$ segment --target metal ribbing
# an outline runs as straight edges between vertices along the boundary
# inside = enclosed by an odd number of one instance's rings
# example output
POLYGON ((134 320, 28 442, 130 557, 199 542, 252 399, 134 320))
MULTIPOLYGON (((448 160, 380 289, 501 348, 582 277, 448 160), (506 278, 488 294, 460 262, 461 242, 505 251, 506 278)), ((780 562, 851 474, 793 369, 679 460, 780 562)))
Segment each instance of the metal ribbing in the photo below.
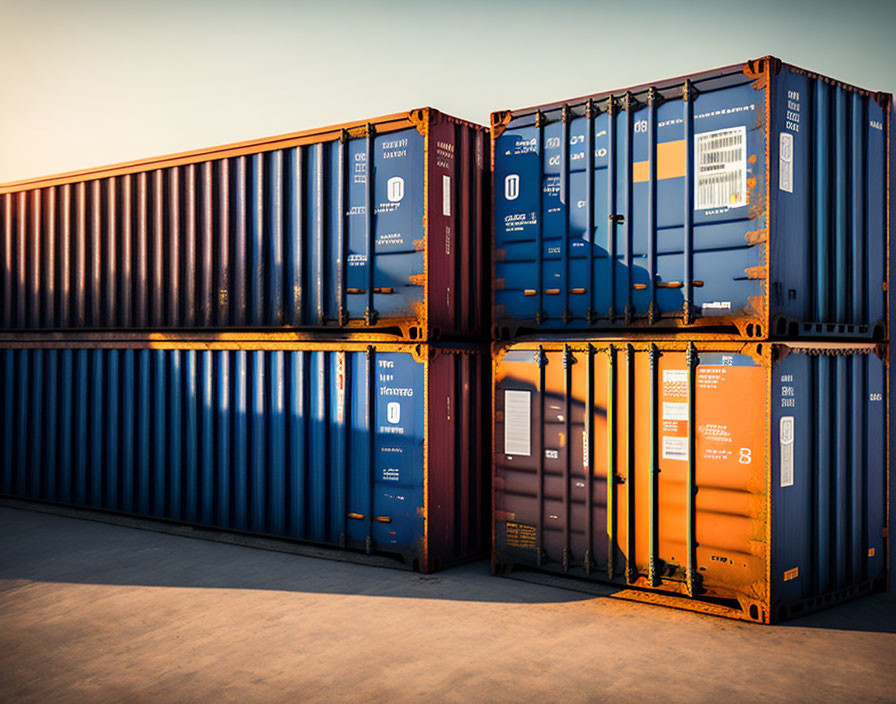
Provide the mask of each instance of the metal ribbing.
POLYGON ((684 216, 684 300, 683 304, 685 323, 692 323, 694 312, 694 278, 693 263, 694 226, 693 222, 694 192, 694 174, 693 157, 694 149, 693 118, 694 114, 693 103, 693 87, 690 81, 686 79, 683 91, 684 131, 685 139, 685 174, 683 212, 684 216))
POLYGON ((168 195, 167 210, 167 229, 165 235, 165 242, 167 246, 167 260, 161 260, 168 274, 167 291, 167 305, 166 322, 169 327, 179 327, 181 323, 180 304, 183 293, 182 282, 182 266, 181 257, 182 247, 181 234, 181 172, 179 167, 172 167, 167 174, 168 179, 167 188, 168 195))
POLYGON ((537 506, 536 529, 536 566, 542 566, 545 554, 544 549, 544 475, 545 471, 544 464, 545 450, 544 446, 545 428, 545 398, 546 394, 545 379, 545 368, 548 362, 543 346, 539 346, 537 351, 538 379, 537 395, 539 400, 538 435, 538 460, 536 464, 537 476, 537 506))
POLYGON ((119 362, 123 352, 119 350, 109 350, 104 353, 107 360, 107 367, 105 371, 105 386, 106 400, 105 415, 93 420, 100 423, 103 417, 106 421, 104 430, 106 439, 105 464, 103 475, 105 480, 104 507, 115 510, 119 508, 119 474, 122 469, 128 474, 130 469, 129 463, 120 469, 119 442, 122 435, 121 430, 121 414, 124 410, 119 403, 120 396, 123 386, 123 380, 120 376, 119 362))
POLYGON ((658 96, 655 88, 649 88, 648 93, 648 110, 647 131, 648 153, 648 188, 647 211, 648 251, 648 287, 649 292, 648 315, 648 321, 651 325, 656 322, 658 315, 656 296, 657 272, 657 166, 656 162, 657 152, 657 106, 658 96))
POLYGON ((15 272, 15 327, 23 328, 27 326, 26 302, 27 280, 27 251, 26 247, 27 239, 27 192, 19 192, 16 198, 16 209, 17 221, 15 227, 15 237, 16 241, 14 249, 15 262, 14 266, 15 272))
POLYGON ((814 168, 813 172, 814 188, 813 198, 815 203, 814 222, 814 233, 815 251, 813 284, 814 292, 814 314, 817 321, 830 321, 830 276, 829 272, 831 232, 830 215, 830 127, 829 118, 830 104, 829 95, 830 87, 819 81, 814 81, 813 129, 814 139, 814 168))
POLYGON ((844 323, 848 321, 849 305, 849 288, 847 283, 850 273, 848 248, 849 244, 849 213, 848 192, 849 167, 848 156, 848 107, 846 90, 837 87, 835 91, 834 146, 835 159, 834 174, 834 271, 832 291, 834 292, 835 304, 834 308, 835 322, 844 323))
POLYGON ((696 389, 698 358, 696 346, 693 342, 689 342, 686 355, 688 371, 687 400, 688 428, 688 460, 686 486, 687 537, 686 582, 689 597, 695 597, 697 592, 696 527, 696 389))
POLYGON ((616 245, 617 237, 616 201, 617 185, 616 178, 617 174, 616 163, 616 105, 615 98, 611 95, 608 99, 607 118, 607 145, 607 210, 608 216, 607 241, 610 300, 608 315, 610 322, 614 322, 616 313, 616 289, 617 249, 616 245))
POLYGON ((215 279, 217 311, 216 318, 217 324, 223 326, 231 322, 232 299, 231 240, 232 226, 231 197, 231 160, 223 159, 217 163, 217 188, 218 208, 216 226, 216 250, 217 270, 215 279))
POLYGON ((348 321, 347 298, 347 284, 346 280, 347 270, 347 214, 348 208, 347 183, 348 135, 344 130, 339 140, 338 153, 338 178, 337 211, 336 279, 335 284, 337 299, 337 317, 340 325, 345 325, 348 321))
POLYGON ((625 324, 629 326, 633 314, 632 285, 633 247, 633 222, 633 161, 633 112, 634 108, 633 97, 631 93, 626 93, 624 106, 626 126, 624 148, 625 179, 624 184, 624 210, 625 252, 624 257, 626 276, 626 298, 624 312, 625 324))
POLYGON ((627 424, 626 442, 627 446, 625 482, 627 486, 627 517, 626 582, 630 584, 634 582, 636 577, 635 542, 635 499, 634 495, 635 465, 635 429, 634 425, 635 417, 635 369, 634 350, 632 344, 627 344, 625 348, 626 378, 626 402, 627 424))
POLYGON ((835 584, 837 588, 845 587, 849 582, 847 568, 850 562, 849 523, 848 509, 849 505, 850 472, 848 448, 850 440, 849 429, 850 425, 848 401, 848 386, 847 361, 846 357, 839 356, 834 358, 834 390, 835 416, 833 437, 836 443, 834 451, 835 463, 833 477, 833 507, 832 516, 834 523, 834 562, 835 584))
POLYGON ((540 175, 537 187, 536 210, 535 216, 536 220, 536 272, 538 300, 535 321, 536 325, 541 325, 544 319, 544 226, 543 197, 544 185, 543 181, 544 163, 544 130, 542 113, 538 111, 535 115, 535 125, 537 132, 536 152, 540 161, 539 170, 540 175))
POLYGON ((571 398, 573 392, 572 385, 572 368, 574 359, 569 345, 564 345, 563 355, 564 377, 564 434, 566 439, 565 458, 563 470, 563 499, 564 515, 563 520, 564 532, 562 558, 562 564, 564 571, 568 571, 570 556, 570 491, 572 455, 572 447, 571 398))
POLYGON ((867 355, 855 354, 850 361, 850 387, 851 391, 850 406, 850 478, 849 495, 850 535, 851 561, 849 578, 852 585, 864 581, 867 570, 867 539, 865 528, 867 524, 866 517, 865 489, 868 471, 866 465, 866 439, 864 435, 868 428, 866 415, 868 394, 867 371, 867 355))
POLYGON ((29 327, 36 328, 41 326, 41 270, 42 259, 41 225, 42 215, 40 205, 42 194, 40 189, 30 191, 28 215, 27 219, 30 225, 28 233, 28 260, 27 319, 29 327))
POLYGON ((265 179, 264 169, 265 155, 257 154, 250 157, 249 206, 248 220, 249 228, 249 247, 248 301, 249 305, 248 324, 254 327, 264 325, 264 290, 265 264, 264 260, 265 244, 265 218, 266 206, 264 197, 265 179))
POLYGON ((74 275, 73 304, 74 326, 80 328, 86 327, 87 323, 87 254, 86 231, 86 183, 81 182, 75 186, 75 203, 74 226, 75 245, 74 250, 75 268, 74 275))
POLYGON ((317 155, 315 193, 315 206, 316 210, 314 238, 317 254, 313 274, 316 288, 317 304, 316 318, 312 321, 304 321, 309 324, 322 325, 326 322, 325 299, 325 207, 324 178, 325 162, 324 153, 325 147, 322 143, 316 146, 317 155))
POLYGON ((58 271, 57 250, 56 187, 48 187, 45 191, 42 203, 39 203, 43 216, 42 241, 43 258, 42 295, 43 311, 42 315, 43 327, 58 327, 57 320, 56 304, 57 292, 56 283, 58 271))
POLYGON ((590 325, 596 321, 597 314, 595 299, 595 281, 594 270, 595 244, 594 240, 595 234, 594 209, 595 198, 594 187, 594 140, 595 120, 593 103, 590 99, 586 104, 585 115, 585 177, 585 221, 586 243, 588 250, 587 262, 588 268, 587 280, 588 292, 588 303, 586 311, 586 322, 590 325))
POLYGON ((145 328, 149 326, 149 300, 150 276, 149 265, 150 261, 149 236, 149 175, 145 172, 137 175, 136 180, 137 201, 136 206, 136 263, 134 304, 135 312, 134 322, 137 328, 145 328))
POLYGON ((238 327, 242 327, 248 325, 247 314, 248 310, 247 299, 248 230, 247 225, 249 214, 249 207, 247 189, 247 157, 243 156, 237 158, 233 171, 232 188, 237 192, 230 194, 235 202, 233 241, 232 273, 231 312, 232 324, 238 327))
POLYGON ((214 303, 215 299, 214 288, 215 258, 219 253, 215 251, 214 234, 215 219, 214 214, 214 163, 209 161, 202 164, 200 178, 201 188, 199 210, 199 259, 201 263, 199 267, 198 298, 198 313, 197 322, 200 327, 210 327, 214 325, 214 303))
POLYGON ((183 499, 185 520, 194 523, 199 520, 200 512, 199 499, 200 495, 199 478, 199 436, 200 374, 197 350, 191 349, 184 352, 184 389, 183 408, 184 420, 183 467, 184 484, 183 499))
POLYGON ((376 427, 376 384, 375 349, 374 345, 368 345, 366 353, 366 367, 367 399, 366 413, 367 443, 367 455, 369 474, 367 517, 367 535, 365 541, 365 550, 369 555, 372 551, 374 546, 373 535, 373 525, 375 506, 375 435, 369 430, 376 427))
POLYGON ((849 322, 856 324, 871 323, 867 315, 868 301, 867 279, 866 242, 867 233, 864 182, 866 151, 865 138, 867 122, 865 104, 867 99, 858 93, 852 93, 851 98, 851 113, 850 117, 851 131, 851 160, 849 177, 851 185, 850 203, 851 223, 850 263, 852 271, 851 306, 849 322))
POLYGON ((659 353, 656 344, 651 344, 649 350, 650 379, 649 414, 650 423, 649 450, 650 473, 649 478, 649 534, 648 538, 649 546, 649 583, 653 586, 659 585, 658 566, 658 476, 660 469, 658 463, 658 452, 659 418, 660 412, 658 400, 659 353))
POLYGON ((374 146, 375 133, 373 125, 368 124, 365 142, 366 166, 365 193, 365 230, 367 258, 366 264, 367 284, 367 307, 365 313, 365 321, 368 326, 376 323, 376 313, 374 305, 375 235, 375 217, 374 213, 375 205, 374 189, 375 185, 374 146))
MULTIPOLYGON (((286 471, 286 399, 285 395, 286 379, 284 353, 281 349, 266 353, 268 360, 268 378, 265 392, 268 402, 264 412, 268 415, 267 430, 267 460, 263 470, 268 479, 262 498, 264 504, 267 521, 263 528, 271 533, 283 535, 286 529, 286 502, 287 498, 286 471)), ((281 182, 278 177, 274 182, 279 186, 281 182)))
POLYGON ((9 328, 13 327, 12 300, 14 288, 13 282, 13 198, 11 192, 2 195, 2 226, 3 232, 0 270, 0 282, 2 286, 0 290, 0 328, 9 328))
POLYGON ((256 532, 264 532, 266 527, 266 501, 265 463, 267 459, 268 441, 265 425, 265 389, 268 374, 264 351, 254 350, 249 355, 249 447, 248 482, 249 530, 256 532))
POLYGON ((180 327, 194 328, 196 324, 197 300, 196 302, 197 282, 197 227, 198 215, 196 165, 190 164, 183 167, 184 175, 183 218, 184 253, 182 295, 180 327))
POLYGON ((166 270, 165 259, 165 253, 164 194, 165 171, 157 170, 152 173, 152 221, 151 225, 152 241, 152 273, 150 326, 155 327, 161 327, 165 325, 164 310, 164 297, 166 289, 165 274, 166 270))
POLYGON ((133 306, 132 302, 134 285, 133 280, 133 202, 132 176, 128 174, 121 177, 120 184, 121 203, 119 211, 121 240, 121 261, 120 266, 121 274, 118 288, 119 302, 119 324, 123 327, 128 328, 133 327, 133 306))
MULTIPOLYGON (((586 449, 583 459, 583 478, 585 483, 586 501, 585 534, 586 552, 584 558, 584 567, 586 575, 590 575, 594 559, 594 482, 593 478, 595 473, 594 462, 595 458, 594 449, 595 383, 595 350, 593 345, 589 344, 586 353, 586 401, 584 422, 587 442, 586 449)), ((610 500, 608 494, 608 511, 610 500)), ((609 424, 609 410, 608 412, 608 426, 609 424)))
POLYGON ((569 306, 569 297, 570 281, 569 277, 570 263, 569 241, 571 209, 570 198, 570 121, 568 109, 564 104, 561 112, 562 136, 561 159, 561 173, 560 180, 561 192, 560 203, 564 212, 563 223, 563 232, 562 261, 563 273, 562 277, 563 307, 561 317, 563 324, 570 323, 571 317, 569 306))
POLYGON ((304 420, 307 415, 307 402, 306 398, 307 386, 304 381, 306 372, 306 353, 302 351, 291 351, 289 355, 289 393, 288 397, 289 411, 288 429, 289 457, 287 512, 288 518, 287 531, 290 536, 298 537, 305 534, 306 529, 305 516, 307 474, 307 426, 304 420))
POLYGON ((119 293, 115 288, 121 276, 118 266, 118 250, 119 238, 117 196, 118 191, 116 177, 105 179, 104 186, 99 191, 101 198, 104 202, 105 219, 100 233, 105 244, 105 259, 101 280, 103 303, 101 320, 94 321, 96 327, 118 327, 118 315, 119 293))
POLYGON ((288 307, 285 313, 285 322, 293 326, 302 325, 303 311, 305 244, 304 206, 303 151, 300 146, 289 151, 287 174, 289 193, 288 202, 288 211, 286 215, 286 257, 288 281, 287 288, 287 299, 288 307))
POLYGON ((279 327, 284 324, 284 290, 283 286, 284 256, 284 196, 285 192, 283 158, 283 150, 278 150, 267 155, 268 168, 267 187, 267 217, 265 229, 268 253, 267 280, 267 315, 263 322, 268 325, 279 327))
MULTIPOLYGON (((618 431, 617 382, 616 347, 611 343, 607 348, 607 428, 606 432, 607 442, 607 495, 606 499, 607 513, 607 530, 608 550, 607 573, 608 579, 614 580, 616 569, 617 516, 618 512, 616 502, 617 440, 618 431)), ((591 427, 593 431, 593 406, 591 427)))

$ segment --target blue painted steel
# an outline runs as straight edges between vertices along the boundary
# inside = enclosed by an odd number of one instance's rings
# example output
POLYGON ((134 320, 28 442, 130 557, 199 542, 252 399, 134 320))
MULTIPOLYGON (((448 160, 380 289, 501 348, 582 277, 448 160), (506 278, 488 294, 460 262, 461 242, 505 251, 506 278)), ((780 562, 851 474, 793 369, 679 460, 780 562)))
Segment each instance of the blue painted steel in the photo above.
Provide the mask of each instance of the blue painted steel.
POLYGON ((886 524, 887 443, 886 361, 866 348, 837 356, 826 350, 794 350, 774 364, 772 381, 771 490, 772 522, 771 581, 773 604, 794 604, 826 593, 880 579, 886 572, 886 538, 882 531, 886 524), (781 432, 782 418, 792 417, 794 471, 792 484, 782 481, 781 432))
POLYGON ((890 137, 883 107, 891 97, 844 86, 771 59, 759 74, 740 66, 633 89, 617 99, 607 94, 494 116, 495 324, 512 334, 537 330, 585 330, 636 324, 677 325, 693 323, 737 326, 740 334, 755 337, 798 334, 885 338, 883 252, 887 242, 884 156, 890 137), (562 299, 569 297, 571 318, 564 321, 562 299), (726 179, 712 175, 727 162, 726 179), (600 105, 600 114, 589 120, 591 105, 600 105), (564 296, 545 295, 562 285, 564 296), (569 164, 569 195, 564 192, 569 164), (588 296, 567 295, 582 289, 588 296))
MULTIPOLYGON (((0 351, 0 450, 2 493, 190 523, 396 553, 425 567, 424 493, 427 385, 426 364, 406 347, 358 344, 345 349, 295 348, 270 350, 130 349, 9 349, 0 351)), ((478 496, 475 477, 462 475, 480 466, 474 450, 451 468, 438 459, 439 472, 457 475, 441 504, 465 503, 456 515, 479 521, 459 486, 478 496)), ((439 423, 480 422, 471 391, 447 400, 448 421, 435 418, 439 423)), ((457 389, 480 386, 469 371, 455 383, 457 389)), ((442 353, 446 360, 459 355, 442 353)))

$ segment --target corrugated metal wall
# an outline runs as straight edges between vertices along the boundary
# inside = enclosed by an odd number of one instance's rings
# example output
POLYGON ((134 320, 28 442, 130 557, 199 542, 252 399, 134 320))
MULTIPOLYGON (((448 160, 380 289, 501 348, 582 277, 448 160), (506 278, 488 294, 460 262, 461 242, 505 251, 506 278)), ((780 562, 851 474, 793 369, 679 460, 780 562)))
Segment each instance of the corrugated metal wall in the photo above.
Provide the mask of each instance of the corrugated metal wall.
POLYGON ((488 205, 484 129, 425 109, 421 134, 407 117, 407 128, 378 134, 374 122, 315 143, 147 170, 132 166, 127 173, 102 178, 36 181, 26 188, 0 188, 0 328, 19 330, 88 328, 95 329, 353 327, 423 339, 440 333, 448 337, 477 337, 486 326, 484 230, 488 205), (429 244, 426 223, 439 219, 440 226, 429 244), (374 163, 374 179, 368 179, 368 163, 374 163), (436 286, 426 276, 445 278, 436 286), (439 141, 427 135, 438 131, 439 141))
POLYGON ((762 622, 775 619, 869 589, 886 574, 885 549, 887 461, 886 364, 872 345, 798 347, 673 341, 568 343, 518 342, 499 348, 495 359, 494 496, 495 559, 499 569, 522 565, 641 588, 732 606, 732 615, 762 622))
POLYGON ((496 334, 506 339, 517 334, 641 327, 715 327, 707 335, 727 334, 756 339, 802 335, 886 339, 885 289, 886 281, 888 151, 890 96, 855 88, 768 58, 758 62, 535 108, 493 113, 493 144, 495 201, 494 312, 496 334))
POLYGON ((481 448, 470 449, 470 435, 482 421, 481 353, 474 350, 460 352, 384 344, 287 346, 276 350, 260 341, 255 349, 179 349, 54 347, 0 350, 0 444, 3 494, 196 524, 399 554, 423 571, 480 554, 483 459, 481 448), (433 434, 450 432, 465 440, 467 452, 432 454, 433 434), (452 382, 436 403, 428 387, 428 365, 438 365, 439 376, 452 382), (427 520, 443 529, 431 550, 427 520))

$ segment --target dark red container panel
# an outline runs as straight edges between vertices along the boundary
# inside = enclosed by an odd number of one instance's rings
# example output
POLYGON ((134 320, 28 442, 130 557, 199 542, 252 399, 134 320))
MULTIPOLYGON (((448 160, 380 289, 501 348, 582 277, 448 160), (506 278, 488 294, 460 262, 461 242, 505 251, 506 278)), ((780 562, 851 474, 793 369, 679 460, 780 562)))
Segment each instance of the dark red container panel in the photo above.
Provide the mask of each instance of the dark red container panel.
POLYGON ((361 122, 0 186, 0 330, 250 329, 353 330, 417 340, 476 338, 487 331, 487 225, 489 176, 487 129, 424 108, 361 122))
POLYGON ((488 507, 485 473, 489 426, 487 419, 487 353, 478 347, 383 343, 282 343, 258 341, 249 348, 228 343, 178 345, 169 343, 93 344, 33 343, 0 349, 0 493, 10 496, 395 556, 423 573, 483 555, 482 530, 488 507))

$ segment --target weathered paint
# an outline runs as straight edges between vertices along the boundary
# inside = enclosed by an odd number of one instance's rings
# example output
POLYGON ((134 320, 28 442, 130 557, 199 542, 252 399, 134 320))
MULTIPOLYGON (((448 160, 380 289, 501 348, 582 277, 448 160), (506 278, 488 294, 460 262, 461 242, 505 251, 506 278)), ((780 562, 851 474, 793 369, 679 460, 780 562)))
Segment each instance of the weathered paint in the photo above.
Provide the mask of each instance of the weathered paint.
POLYGON ((886 351, 883 347, 858 343, 758 343, 604 340, 591 342, 519 342, 496 347, 494 358, 493 560, 497 572, 524 566, 614 583, 626 589, 648 589, 675 605, 704 610, 707 601, 731 617, 769 622, 882 586, 887 572, 887 528, 888 436, 886 351))
POLYGON ((425 108, 406 113, 258 141, 69 174, 0 185, 0 295, 0 329, 273 329, 292 328, 361 329, 415 340, 474 338, 486 333, 487 301, 485 230, 487 223, 488 162, 486 129, 425 108))
POLYGON ((261 342, 246 350, 228 344, 91 346, 44 344, 0 349, 0 445, 3 455, 0 491, 6 495, 397 555, 424 573, 481 554, 483 501, 484 351, 475 348, 346 343, 291 344, 261 342))
POLYGON ((532 331, 576 331, 618 328, 713 328, 756 339, 808 336, 886 339, 886 259, 892 203, 888 203, 892 96, 856 88, 767 57, 744 64, 642 86, 493 115, 494 208, 493 293, 495 337, 501 339, 532 331))

